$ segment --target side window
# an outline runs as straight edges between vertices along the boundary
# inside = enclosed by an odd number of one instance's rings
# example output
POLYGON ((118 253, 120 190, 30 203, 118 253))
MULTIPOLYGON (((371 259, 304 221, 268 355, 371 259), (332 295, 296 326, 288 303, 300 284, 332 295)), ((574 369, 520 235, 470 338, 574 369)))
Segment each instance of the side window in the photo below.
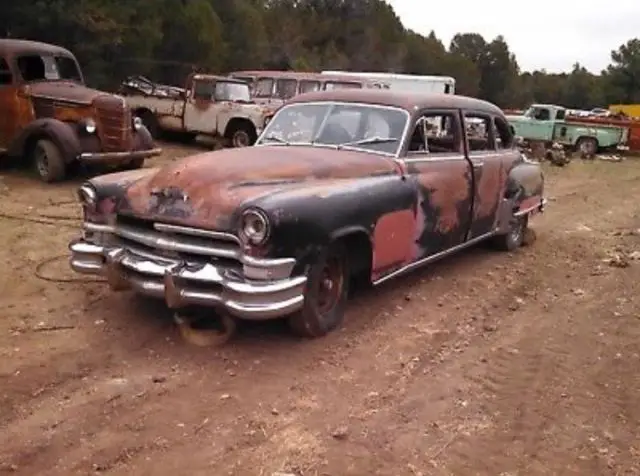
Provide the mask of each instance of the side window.
POLYGON ((495 133, 495 137, 496 145, 498 149, 510 149, 513 147, 515 138, 510 125, 500 117, 494 117, 495 133))
POLYGON ((4 85, 8 85, 12 84, 13 80, 12 74, 8 64, 4 58, 0 57, 0 86, 4 85))
POLYGON ((565 118, 566 111, 563 109, 559 109, 556 113, 556 120, 564 120, 565 118))
POLYGON ((465 129, 470 152, 490 151, 494 151, 495 147, 492 122, 493 122, 490 116, 482 114, 469 113, 465 113, 465 129))
POLYGON ((544 108, 536 108, 534 111, 534 119, 542 121, 546 121, 550 119, 550 113, 548 109, 544 108))
POLYGON ((458 154, 462 153, 461 146, 461 133, 457 116, 457 112, 452 111, 450 112, 428 112, 423 114, 417 121, 409 141, 408 152, 409 156, 426 154, 435 155, 458 154))
POLYGON ((299 85, 300 93, 314 92, 320 90, 320 81, 302 80, 299 85))
POLYGON ((274 84, 274 80, 271 78, 261 78, 256 81, 254 88, 254 95, 259 98, 271 98, 274 84))
POLYGON ((276 82, 276 92, 275 96, 282 99, 288 99, 296 95, 297 85, 297 80, 293 79, 278 79, 276 82))
POLYGON ((197 100, 204 100, 209 101, 213 100, 214 93, 215 89, 215 83, 208 81, 198 81, 196 80, 193 87, 194 91, 193 97, 197 100))

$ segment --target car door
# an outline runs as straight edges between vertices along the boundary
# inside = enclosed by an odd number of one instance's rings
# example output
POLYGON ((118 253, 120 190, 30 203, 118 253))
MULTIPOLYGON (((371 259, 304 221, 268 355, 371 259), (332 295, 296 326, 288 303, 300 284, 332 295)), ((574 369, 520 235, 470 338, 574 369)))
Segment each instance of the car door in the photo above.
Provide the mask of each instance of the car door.
POLYGON ((412 132, 406 146, 406 155, 404 159, 407 173, 418 191, 417 222, 419 227, 416 238, 417 254, 418 259, 434 255, 461 244, 466 240, 471 218, 473 195, 471 166, 464 151, 460 111, 453 109, 442 110, 425 110, 421 112, 412 127, 412 132))
POLYGON ((209 79, 194 79, 188 96, 185 103, 184 116, 184 131, 210 135, 215 135, 219 133, 217 121, 219 108, 215 100, 215 86, 216 82, 209 79))
POLYGON ((20 107, 17 93, 17 89, 12 72, 5 58, 0 57, 0 110, 2 110, 2 114, 0 114, 0 152, 6 151, 17 134, 20 121, 20 107))
POLYGON ((480 111, 464 110, 463 115, 465 127, 465 147, 470 161, 474 186, 474 194, 472 208, 472 219, 468 239, 474 239, 488 234, 493 231, 501 194, 501 186, 504 182, 504 166, 502 158, 503 151, 497 149, 496 133, 494 124, 493 115, 480 111))

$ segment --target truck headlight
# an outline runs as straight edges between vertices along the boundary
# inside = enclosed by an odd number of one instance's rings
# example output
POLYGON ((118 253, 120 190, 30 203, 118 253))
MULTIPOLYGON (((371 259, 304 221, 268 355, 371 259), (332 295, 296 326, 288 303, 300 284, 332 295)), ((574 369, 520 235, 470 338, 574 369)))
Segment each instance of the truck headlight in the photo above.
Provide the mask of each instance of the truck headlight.
POLYGON ((84 119, 81 125, 85 132, 89 134, 93 134, 96 132, 97 128, 96 122, 91 118, 86 118, 88 119, 84 119))
POLYGON ((136 116, 134 116, 132 120, 132 123, 134 130, 138 131, 139 130, 143 127, 143 122, 141 118, 136 116))
POLYGON ((253 245, 259 246, 265 243, 269 237, 270 229, 270 224, 265 212, 255 208, 251 208, 244 211, 241 218, 240 235, 243 240, 253 245))

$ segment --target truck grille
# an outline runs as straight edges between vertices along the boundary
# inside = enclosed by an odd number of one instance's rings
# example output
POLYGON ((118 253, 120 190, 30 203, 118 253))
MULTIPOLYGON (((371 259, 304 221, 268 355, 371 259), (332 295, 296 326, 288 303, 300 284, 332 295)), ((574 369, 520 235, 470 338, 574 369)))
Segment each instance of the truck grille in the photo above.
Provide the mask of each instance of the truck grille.
POLYGON ((95 99, 94 104, 96 111, 96 121, 98 125, 98 131, 102 142, 103 150, 106 152, 130 150, 132 138, 131 121, 131 114, 130 110, 119 96, 103 95, 95 99))

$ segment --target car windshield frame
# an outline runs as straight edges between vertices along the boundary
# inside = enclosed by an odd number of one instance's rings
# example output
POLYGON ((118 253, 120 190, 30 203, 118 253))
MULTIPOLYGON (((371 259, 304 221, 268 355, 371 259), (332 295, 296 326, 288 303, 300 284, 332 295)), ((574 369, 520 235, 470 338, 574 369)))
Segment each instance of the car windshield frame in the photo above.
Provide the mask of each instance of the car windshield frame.
POLYGON ((25 52, 15 56, 13 60, 15 68, 19 72, 21 81, 26 84, 42 82, 63 81, 72 81, 80 84, 84 84, 84 78, 80 67, 75 57, 69 55, 37 52, 25 52), (44 77, 35 79, 29 79, 28 74, 26 78, 24 72, 20 65, 20 60, 29 57, 39 57, 42 61, 45 68, 44 77), (61 75, 61 61, 68 62, 74 66, 76 77, 69 77, 61 75), (51 66, 55 66, 55 71, 58 77, 47 77, 51 72, 46 69, 51 66))
MULTIPOLYGON (((268 123, 253 146, 270 146, 275 145, 302 146, 351 150, 399 158, 411 125, 411 113, 402 107, 388 105, 343 101, 312 101, 308 102, 297 102, 281 106, 268 123), (377 150, 366 146, 371 144, 358 145, 347 142, 340 144, 317 142, 319 135, 327 124, 327 119, 336 106, 351 109, 362 108, 377 109, 398 112, 404 116, 404 124, 401 132, 397 139, 397 146, 393 152, 387 152, 383 150, 377 150), (273 135, 273 126, 279 122, 277 118, 293 109, 306 107, 323 106, 327 108, 313 140, 309 141, 288 141, 273 135)), ((385 139, 374 135, 384 142, 389 142, 385 139)))

